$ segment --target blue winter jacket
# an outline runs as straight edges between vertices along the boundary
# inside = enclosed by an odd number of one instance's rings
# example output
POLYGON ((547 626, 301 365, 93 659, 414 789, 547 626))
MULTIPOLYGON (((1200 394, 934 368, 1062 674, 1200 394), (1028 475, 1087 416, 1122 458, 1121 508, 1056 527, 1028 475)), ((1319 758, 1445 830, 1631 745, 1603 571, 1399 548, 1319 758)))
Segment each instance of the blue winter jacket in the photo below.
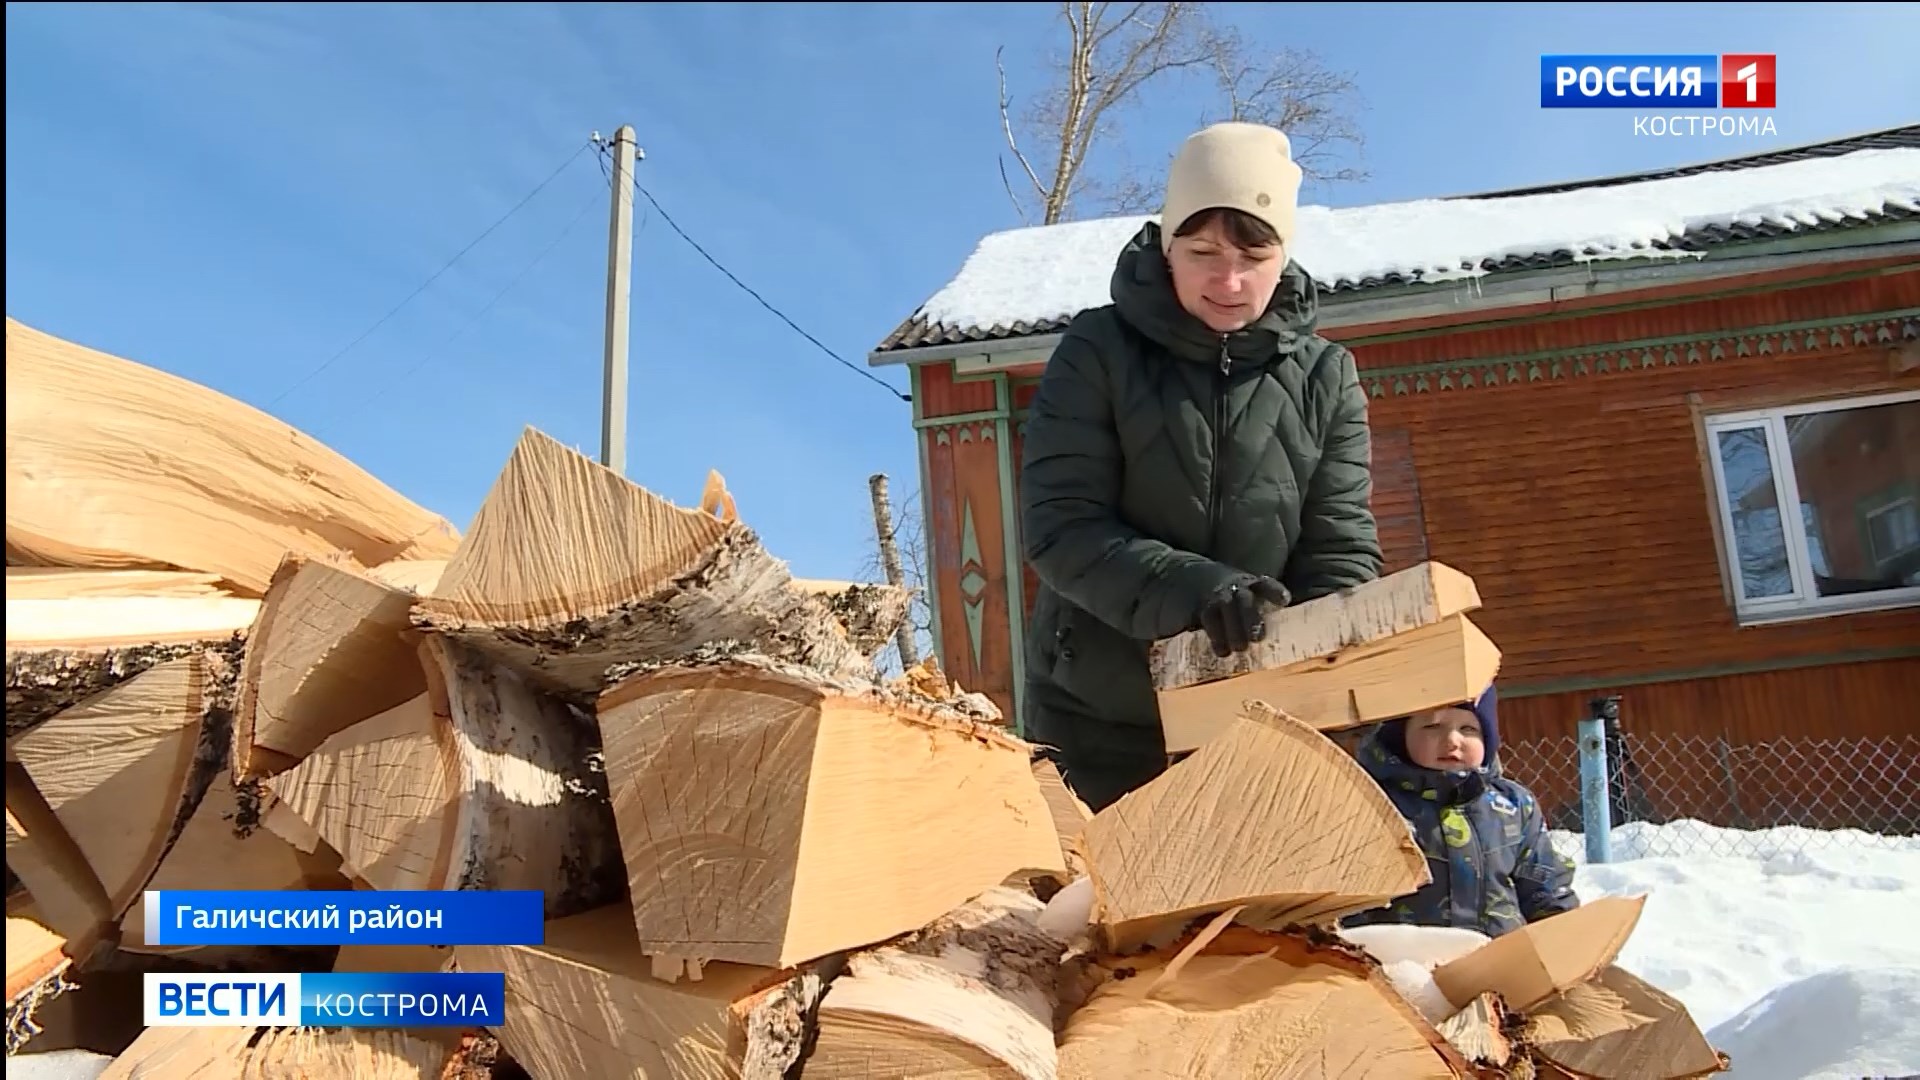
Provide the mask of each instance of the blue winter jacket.
POLYGON ((1360 764, 1380 784, 1412 829, 1416 842, 1426 857, 1433 881, 1413 894, 1398 898, 1388 907, 1359 913, 1344 920, 1347 926, 1394 923, 1471 928, 1494 937, 1579 906, 1573 887, 1573 864, 1552 849, 1537 800, 1525 787, 1486 768, 1461 775, 1416 767, 1405 755, 1404 721, 1392 721, 1362 743, 1357 753, 1360 764))

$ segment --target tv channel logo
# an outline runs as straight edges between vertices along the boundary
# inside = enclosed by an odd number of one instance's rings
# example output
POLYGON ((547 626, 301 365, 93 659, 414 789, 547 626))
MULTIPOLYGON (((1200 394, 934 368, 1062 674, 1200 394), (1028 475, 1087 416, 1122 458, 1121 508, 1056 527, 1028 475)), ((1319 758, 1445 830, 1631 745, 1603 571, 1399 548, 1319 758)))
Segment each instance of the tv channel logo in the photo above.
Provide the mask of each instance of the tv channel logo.
POLYGON ((143 1023, 147 1026, 225 1026, 248 1025, 292 1026, 301 1024, 300 978, 298 974, 203 975, 148 972, 143 977, 143 1023))
POLYGON ((1617 108, 1646 110, 1684 107, 1714 109, 1772 109, 1776 107, 1776 58, 1775 54, 1619 55, 1548 55, 1541 55, 1540 90, 1542 108, 1617 108))

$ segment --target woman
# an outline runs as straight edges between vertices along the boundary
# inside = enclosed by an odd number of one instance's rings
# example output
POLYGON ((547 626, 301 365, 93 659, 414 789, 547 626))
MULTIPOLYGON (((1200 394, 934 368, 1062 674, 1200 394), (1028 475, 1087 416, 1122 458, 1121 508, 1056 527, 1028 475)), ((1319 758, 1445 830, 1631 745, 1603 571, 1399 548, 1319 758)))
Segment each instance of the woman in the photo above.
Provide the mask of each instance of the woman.
POLYGON ((1096 811, 1161 773, 1168 763, 1148 661, 1149 643, 1192 629, 1205 629, 1222 656, 1261 639, 1267 610, 1345 589, 1378 577, 1382 560, 1370 505, 1370 446, 1365 401, 1351 353, 1315 334, 1315 284, 1289 257, 1301 174, 1282 132, 1260 125, 1226 122, 1189 137, 1171 168, 1160 224, 1148 223, 1121 252, 1111 281, 1112 304, 1080 313, 1063 333, 1029 411, 1021 486, 1025 554, 1041 580, 1028 639, 1026 693, 1030 737, 1046 747, 1074 791, 1096 811))

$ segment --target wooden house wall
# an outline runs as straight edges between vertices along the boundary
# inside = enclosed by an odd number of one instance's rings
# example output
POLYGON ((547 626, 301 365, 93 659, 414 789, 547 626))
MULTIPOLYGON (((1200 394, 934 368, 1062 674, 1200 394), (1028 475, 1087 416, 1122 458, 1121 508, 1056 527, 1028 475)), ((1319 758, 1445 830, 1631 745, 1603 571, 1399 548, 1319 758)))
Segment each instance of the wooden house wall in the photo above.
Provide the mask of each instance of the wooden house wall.
MULTIPOLYGON (((1889 351, 1920 313, 1920 272, 1911 271, 1609 311, 1550 312, 1489 327, 1352 340, 1369 391, 1375 446, 1375 510, 1391 570, 1432 557, 1475 576, 1486 603, 1477 620, 1503 649, 1509 740, 1569 737, 1588 696, 1609 689, 1629 695, 1623 707, 1635 728, 1701 738, 1731 732, 1743 739, 1831 732, 1862 738, 1915 731, 1912 711, 1862 706, 1910 689, 1920 648, 1920 613, 1910 609, 1743 628, 1735 621, 1718 554, 1715 506, 1698 434, 1699 411, 1920 385, 1920 375, 1889 362, 1889 351)), ((1037 370, 956 378, 949 364, 918 367, 915 391, 943 664, 966 687, 986 691, 1011 712, 1019 664, 1014 652, 1037 583, 1019 555, 1017 501, 1002 476, 1017 481, 1025 413, 1037 370), (1003 527, 1013 529, 1011 579, 1003 527)))
MULTIPOLYGON (((1817 665, 1617 687, 1622 735, 1609 771, 1616 781, 1617 820, 1695 819, 1731 827, 1758 828, 1790 823, 1809 828, 1913 829, 1917 819, 1916 790, 1920 788, 1920 656, 1847 664, 1817 665)), ((1503 763, 1508 773, 1534 791, 1557 827, 1577 828, 1580 800, 1575 726, 1597 691, 1544 694, 1501 701, 1503 763)))
MULTIPOLYGON (((1698 412, 1920 385, 1920 376, 1895 371, 1890 352, 1913 327, 1920 306, 1920 271, 1794 290, 1384 342, 1354 342, 1365 380, 1377 391, 1369 412, 1383 465, 1374 472, 1384 543, 1395 566, 1433 557, 1475 577, 1485 605, 1474 619, 1504 651, 1502 682, 1513 697, 1655 679, 1684 680, 1785 665, 1830 664, 1920 652, 1920 611, 1908 609, 1742 627, 1735 617, 1717 548, 1717 506, 1698 433, 1698 412), (1410 532, 1404 506, 1417 505, 1424 534, 1410 532)), ((1862 735, 1920 730, 1912 711, 1840 715, 1842 697, 1807 713, 1793 694, 1752 700, 1737 724, 1752 735, 1841 730, 1862 735)), ((1714 710, 1661 709, 1648 718, 1666 731, 1693 735, 1725 730, 1735 721, 1714 710)), ((1514 737, 1570 733, 1573 713, 1519 709, 1514 737)), ((1868 682, 1895 670, 1859 666, 1853 676, 1868 682)))

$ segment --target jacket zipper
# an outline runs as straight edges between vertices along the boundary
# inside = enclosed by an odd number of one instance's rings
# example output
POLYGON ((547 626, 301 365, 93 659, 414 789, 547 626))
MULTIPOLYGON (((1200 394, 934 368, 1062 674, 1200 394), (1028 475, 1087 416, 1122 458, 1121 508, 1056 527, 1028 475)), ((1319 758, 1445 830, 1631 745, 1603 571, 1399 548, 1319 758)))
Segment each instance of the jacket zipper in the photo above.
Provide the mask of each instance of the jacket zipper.
POLYGON ((1216 392, 1214 401, 1213 434, 1213 466, 1210 478, 1208 506, 1210 548, 1217 548, 1221 514, 1223 459, 1226 447, 1226 432, 1228 408, 1228 391, 1232 365, 1227 338, 1223 336, 1220 345, 1218 376, 1215 381, 1216 392))

